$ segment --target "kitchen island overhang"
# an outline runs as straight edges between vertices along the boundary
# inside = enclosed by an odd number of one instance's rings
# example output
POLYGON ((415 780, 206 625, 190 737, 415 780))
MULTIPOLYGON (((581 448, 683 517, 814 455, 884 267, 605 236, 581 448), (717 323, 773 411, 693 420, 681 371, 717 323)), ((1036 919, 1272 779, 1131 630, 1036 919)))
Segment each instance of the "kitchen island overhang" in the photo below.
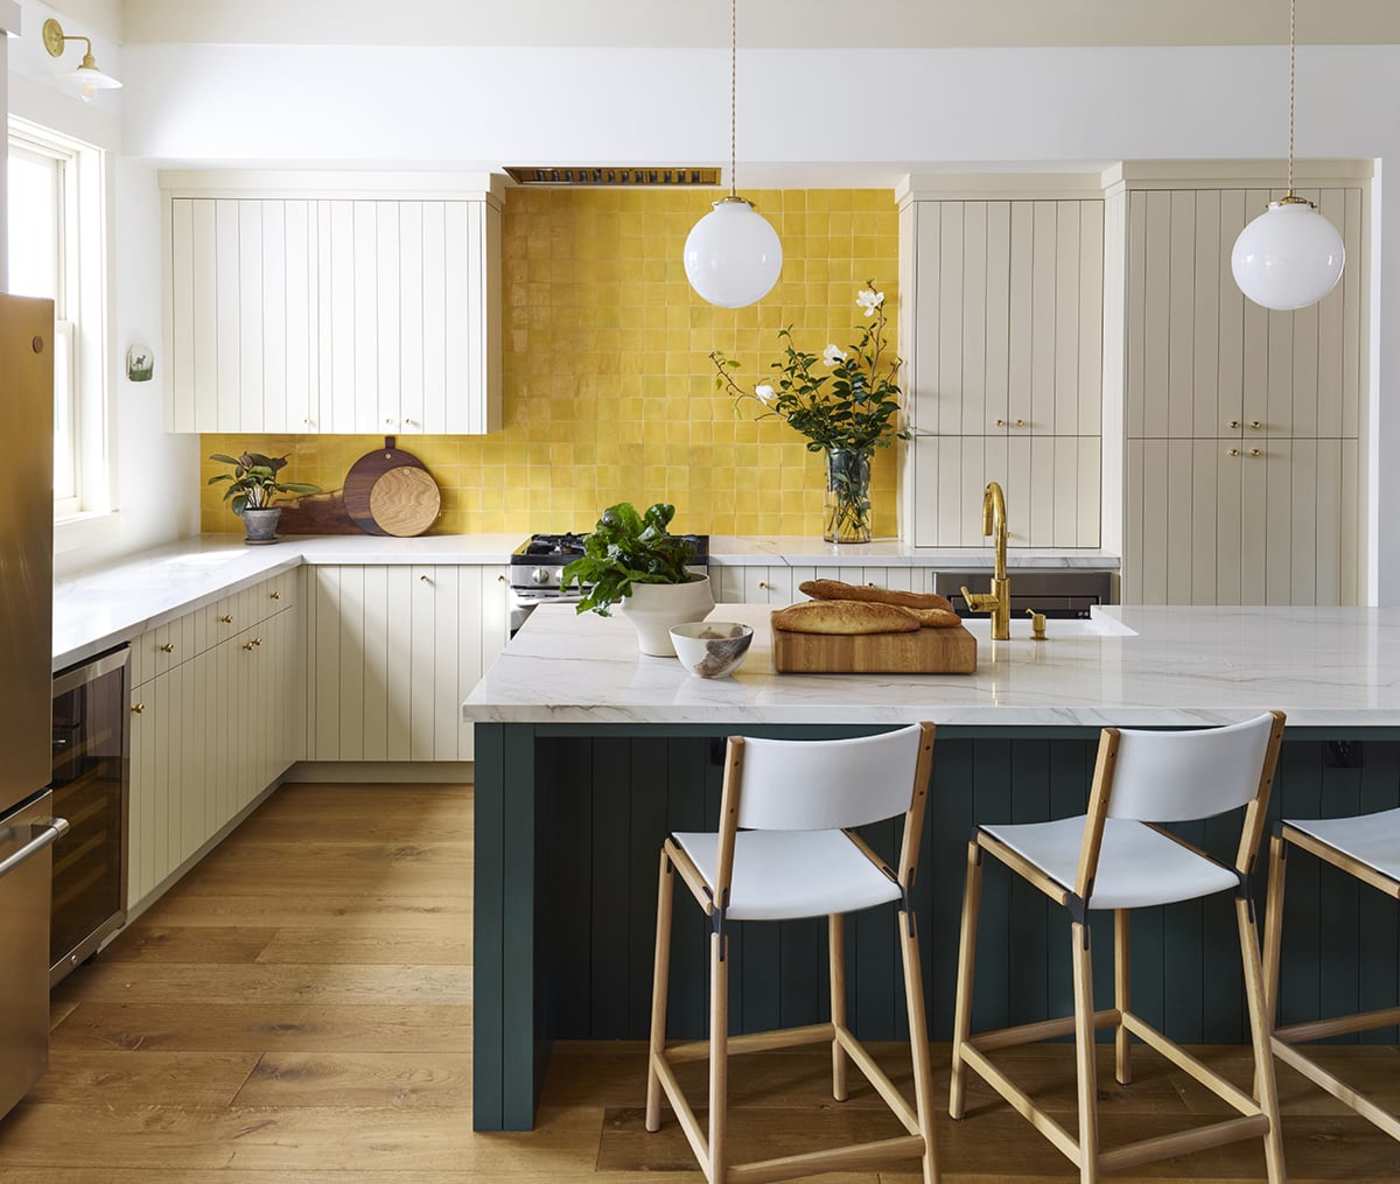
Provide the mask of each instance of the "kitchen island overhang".
MULTIPOLYGON (((926 961, 925 990, 934 1040, 948 1035, 966 840, 977 822, 1041 820, 1083 812, 1098 729, 1106 725, 1180 728, 1232 722, 1274 707, 1290 718, 1271 815, 1348 815, 1400 804, 1400 610, 1325 608, 1116 608, 1104 611, 1104 631, 1032 641, 982 642, 978 674, 967 676, 778 675, 771 673, 766 606, 726 606, 712 616, 754 624, 755 645, 736 679, 707 682, 689 676, 675 660, 641 657, 628 623, 546 607, 535 614, 463 705, 477 729, 474 1122, 476 1129, 528 1129, 552 1038, 644 1039, 649 1004, 657 848, 667 832, 715 827, 723 737, 735 733, 811 739, 868 734, 927 717, 940 725, 916 909, 926 961)), ((1395 1006, 1400 1000, 1400 921, 1392 903, 1311 867, 1292 874, 1280 1018, 1395 1006)), ((1244 1014, 1231 902, 1209 900, 1143 912, 1136 920, 1133 949, 1138 1011, 1171 1035, 1187 1042, 1244 1042, 1244 1014)), ((1030 1022, 1068 1009, 1068 922, 1050 907, 1029 908, 1005 877, 988 876, 982 930, 1003 933, 979 967, 978 1027, 1030 1022)), ((739 926, 731 1012, 737 1030, 817 1022, 826 1008, 824 922, 739 926)), ((903 988, 895 969, 893 917, 881 908, 852 918, 848 931, 853 1026, 865 1039, 902 1038, 903 988)), ((698 913, 678 907, 673 983, 703 982, 704 933, 698 913)), ((673 1037, 703 1036, 704 989, 676 991, 669 1010, 673 1037)), ((1225 815, 1181 832, 1213 853, 1229 854, 1239 834, 1238 817, 1225 815)), ((870 827, 865 837, 890 858, 898 845, 898 823, 870 827)), ((1096 941, 1112 943, 1108 914, 1094 920, 1096 941)), ((1112 959, 1100 958, 1100 991, 1111 992, 1112 959)))

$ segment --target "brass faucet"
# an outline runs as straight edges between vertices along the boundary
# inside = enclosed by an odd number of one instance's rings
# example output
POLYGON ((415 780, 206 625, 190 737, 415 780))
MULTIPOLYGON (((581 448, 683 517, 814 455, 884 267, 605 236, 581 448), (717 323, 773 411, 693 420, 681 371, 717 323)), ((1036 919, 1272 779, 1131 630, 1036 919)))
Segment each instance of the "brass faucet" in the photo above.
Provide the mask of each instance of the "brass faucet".
POLYGON ((992 481, 985 486, 982 510, 982 534, 994 537, 995 561, 990 593, 972 593, 965 585, 960 590, 971 612, 990 613, 992 621, 992 639, 997 640, 1010 640, 1010 583, 1006 568, 1007 536, 1007 521, 1004 492, 999 483, 992 481))

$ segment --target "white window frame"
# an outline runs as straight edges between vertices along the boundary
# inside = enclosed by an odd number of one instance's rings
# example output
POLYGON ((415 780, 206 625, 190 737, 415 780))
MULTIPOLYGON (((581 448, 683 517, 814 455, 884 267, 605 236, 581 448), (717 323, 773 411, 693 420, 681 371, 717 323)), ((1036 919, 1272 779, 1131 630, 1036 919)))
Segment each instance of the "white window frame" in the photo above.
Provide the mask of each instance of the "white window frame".
POLYGON ((69 376, 68 409, 72 424, 74 489, 54 499, 56 524, 76 523, 112 512, 108 358, 107 197, 105 153, 96 147, 13 115, 8 119, 8 150, 55 161, 59 169, 61 212, 59 220, 59 290, 55 308, 56 366, 66 362, 69 376))

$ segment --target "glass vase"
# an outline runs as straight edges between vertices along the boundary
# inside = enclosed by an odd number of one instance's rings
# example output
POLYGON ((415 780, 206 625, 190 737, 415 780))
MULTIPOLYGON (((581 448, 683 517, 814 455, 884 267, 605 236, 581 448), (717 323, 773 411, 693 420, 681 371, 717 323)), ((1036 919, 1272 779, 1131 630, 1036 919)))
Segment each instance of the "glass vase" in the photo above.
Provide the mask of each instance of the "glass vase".
POLYGON ((864 450, 832 449, 827 451, 827 479, 824 506, 824 540, 833 543, 865 543, 871 540, 871 505, 869 492, 871 455, 864 450))

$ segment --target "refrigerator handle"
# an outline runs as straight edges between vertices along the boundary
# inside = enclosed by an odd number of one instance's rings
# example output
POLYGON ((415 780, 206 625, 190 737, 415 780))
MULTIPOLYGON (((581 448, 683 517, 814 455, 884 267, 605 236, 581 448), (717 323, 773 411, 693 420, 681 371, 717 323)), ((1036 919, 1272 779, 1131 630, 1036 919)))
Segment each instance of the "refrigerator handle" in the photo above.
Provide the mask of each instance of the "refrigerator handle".
MULTIPOLYGON (((28 824, 27 828, 33 837, 20 848, 0 861, 0 878, 46 847, 52 844, 69 830, 69 823, 63 818, 54 818, 50 823, 28 824)), ((11 827, 8 829, 12 834, 19 827, 11 827)))

